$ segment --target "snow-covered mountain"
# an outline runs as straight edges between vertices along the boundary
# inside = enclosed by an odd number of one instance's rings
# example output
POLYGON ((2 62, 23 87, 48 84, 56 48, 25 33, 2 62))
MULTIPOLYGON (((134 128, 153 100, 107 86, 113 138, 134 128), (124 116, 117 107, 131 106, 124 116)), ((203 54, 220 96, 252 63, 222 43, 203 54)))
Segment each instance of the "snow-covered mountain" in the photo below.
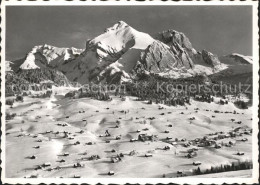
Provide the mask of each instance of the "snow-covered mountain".
POLYGON ((84 51, 82 49, 70 48, 60 48, 44 44, 45 45, 41 45, 33 47, 31 51, 27 53, 27 55, 22 59, 17 60, 12 62, 11 67, 13 66, 16 70, 21 69, 32 69, 43 68, 47 66, 52 67, 56 67, 65 62, 74 59, 84 51), (14 66, 15 65, 19 65, 18 66, 14 66))
POLYGON ((154 40, 150 35, 136 30, 124 22, 120 21, 111 27, 106 29, 104 33, 89 41, 88 45, 91 47, 91 46, 96 45, 97 48, 98 46, 97 53, 101 55, 105 53, 104 57, 109 53, 118 53, 126 51, 131 48, 136 49, 145 49, 154 42, 154 40))
POLYGON ((221 62, 228 64, 252 64, 253 62, 253 60, 251 56, 246 56, 239 54, 235 53, 231 53, 233 54, 227 55, 220 57, 221 62))
MULTIPOLYGON (((247 58, 237 54, 226 56, 221 60, 215 55, 205 50, 200 52, 195 50, 187 37, 183 33, 172 30, 164 31, 155 35, 154 38, 148 34, 136 30, 124 22, 120 21, 111 27, 106 29, 104 33, 90 40, 86 40, 86 49, 66 48, 60 48, 48 45, 35 46, 23 59, 12 61, 8 63, 10 67, 13 71, 31 69, 44 68, 48 67, 62 72, 70 81, 77 82, 82 84, 92 82, 102 82, 115 83, 137 79, 140 74, 144 74, 148 75, 152 73, 173 78, 188 77, 199 74, 205 74, 209 75, 227 69, 231 64, 227 62, 222 62, 222 60, 238 60, 243 62, 247 58)), ((237 62, 238 66, 241 63, 237 62)))

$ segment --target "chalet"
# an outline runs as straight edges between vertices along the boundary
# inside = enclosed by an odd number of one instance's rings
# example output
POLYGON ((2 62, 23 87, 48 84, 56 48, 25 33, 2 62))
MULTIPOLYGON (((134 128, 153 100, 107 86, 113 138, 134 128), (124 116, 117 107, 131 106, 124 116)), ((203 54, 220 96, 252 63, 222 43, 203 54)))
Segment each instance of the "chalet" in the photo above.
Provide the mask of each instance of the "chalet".
POLYGON ((40 166, 45 167, 51 166, 51 163, 50 162, 46 162, 40 166))
POLYGON ((195 152, 190 152, 192 153, 188 153, 185 157, 190 158, 192 158, 196 156, 198 154, 195 152))
POLYGON ((225 138, 230 138, 232 136, 229 134, 225 134, 225 138))
POLYGON ((249 140, 247 138, 244 138, 240 140, 244 142, 247 141, 249 140))
POLYGON ((202 164, 201 163, 200 161, 196 161, 192 163, 194 164, 193 165, 197 166, 202 164))
POLYGON ((89 158, 89 160, 96 160, 100 159, 100 156, 98 155, 91 155, 89 158))
POLYGON ((114 171, 110 171, 109 170, 108 175, 110 175, 110 176, 115 174, 114 171))
POLYGON ((236 133, 234 132, 229 132, 230 137, 236 137, 236 133))
POLYGON ((121 158, 119 157, 111 157, 111 161, 112 163, 116 163, 121 161, 121 158))
POLYGON ((218 137, 218 139, 222 139, 226 138, 225 135, 226 134, 220 134, 216 137, 218 137))
POLYGON ((36 159, 36 157, 37 156, 33 155, 28 158, 32 159, 36 159))
POLYGON ((227 147, 231 147, 232 145, 228 143, 226 143, 225 146, 227 147))
POLYGON ((131 142, 139 141, 137 139, 130 139, 130 143, 131 142))
POLYGON ((150 154, 145 154, 145 157, 152 157, 154 155, 150 154))
POLYGON ((140 134, 138 136, 138 140, 141 141, 145 142, 146 141, 154 141, 158 140, 158 137, 155 135, 140 134))
POLYGON ((196 151, 198 151, 198 149, 196 148, 192 148, 187 150, 188 153, 192 153, 196 151))
POLYGON ((74 168, 83 167, 83 165, 79 163, 75 163, 77 164, 73 164, 73 166, 74 168))
POLYGON ((221 145, 219 144, 215 144, 214 148, 219 149, 221 148, 221 145))
POLYGON ((81 134, 84 133, 83 129, 82 131, 81 129, 79 133, 81 134))
POLYGON ((217 141, 212 140, 202 140, 199 144, 198 146, 201 147, 212 146, 217 143, 215 142, 217 141))

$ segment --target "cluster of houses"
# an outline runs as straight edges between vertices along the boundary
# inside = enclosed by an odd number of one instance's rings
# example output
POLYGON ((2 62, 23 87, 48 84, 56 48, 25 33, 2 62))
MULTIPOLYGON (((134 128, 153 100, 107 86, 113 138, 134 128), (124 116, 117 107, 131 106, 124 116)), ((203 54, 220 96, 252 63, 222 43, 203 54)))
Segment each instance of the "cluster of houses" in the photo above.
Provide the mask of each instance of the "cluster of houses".
MULTIPOLYGON (((217 149, 222 148, 222 146, 231 147, 234 145, 235 145, 236 141, 232 140, 228 141, 227 143, 223 143, 222 141, 221 145, 219 142, 216 141, 230 138, 234 138, 243 136, 244 134, 249 135, 252 133, 252 129, 239 127, 227 133, 221 132, 217 132, 209 134, 209 136, 205 136, 202 138, 197 138, 193 140, 191 140, 183 144, 184 147, 188 147, 192 145, 194 146, 201 147, 213 147, 217 149)), ((239 141, 243 141, 244 142, 249 140, 247 138, 243 138, 239 141)))

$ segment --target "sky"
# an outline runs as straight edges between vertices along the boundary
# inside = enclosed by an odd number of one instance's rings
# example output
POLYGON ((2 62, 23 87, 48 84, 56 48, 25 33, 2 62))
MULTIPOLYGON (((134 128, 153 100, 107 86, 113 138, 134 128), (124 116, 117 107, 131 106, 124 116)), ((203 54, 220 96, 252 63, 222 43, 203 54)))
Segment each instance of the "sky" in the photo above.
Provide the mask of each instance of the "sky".
POLYGON ((137 30, 148 33, 152 35, 165 30, 172 29, 182 32, 188 37, 194 48, 198 51, 204 49, 220 56, 232 53, 239 53, 245 55, 252 55, 252 6, 69 6, 6 6, 6 60, 12 60, 22 58, 36 45, 48 44, 59 47, 73 47, 85 49, 86 40, 91 39, 103 33, 105 29, 112 26, 121 19, 137 30))

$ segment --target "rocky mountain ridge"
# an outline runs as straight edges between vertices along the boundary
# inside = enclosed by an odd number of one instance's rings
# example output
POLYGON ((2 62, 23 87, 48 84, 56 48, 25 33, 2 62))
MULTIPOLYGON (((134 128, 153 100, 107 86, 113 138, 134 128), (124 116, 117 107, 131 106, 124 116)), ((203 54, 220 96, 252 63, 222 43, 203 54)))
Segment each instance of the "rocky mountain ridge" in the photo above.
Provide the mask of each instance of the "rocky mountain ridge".
MULTIPOLYGON (((217 56, 205 50, 200 52, 195 50, 187 37, 183 33, 173 30, 169 30, 159 33, 152 38, 149 34, 138 31, 122 21, 120 21, 111 27, 106 29, 104 33, 86 42, 86 49, 66 48, 58 48, 53 46, 45 45, 36 46, 23 58, 15 61, 7 62, 8 70, 18 71, 19 69, 24 70, 42 68, 52 68, 63 73, 70 81, 82 84, 93 82, 119 83, 125 81, 137 80, 140 75, 144 74, 148 75, 151 73, 161 75, 166 75, 170 78, 183 78, 201 74, 205 74, 209 75, 227 69, 229 64, 227 61, 234 60, 234 57, 224 57, 223 60, 225 63, 221 62, 217 56)), ((241 60, 244 65, 244 57, 236 55, 236 60, 241 60)))

